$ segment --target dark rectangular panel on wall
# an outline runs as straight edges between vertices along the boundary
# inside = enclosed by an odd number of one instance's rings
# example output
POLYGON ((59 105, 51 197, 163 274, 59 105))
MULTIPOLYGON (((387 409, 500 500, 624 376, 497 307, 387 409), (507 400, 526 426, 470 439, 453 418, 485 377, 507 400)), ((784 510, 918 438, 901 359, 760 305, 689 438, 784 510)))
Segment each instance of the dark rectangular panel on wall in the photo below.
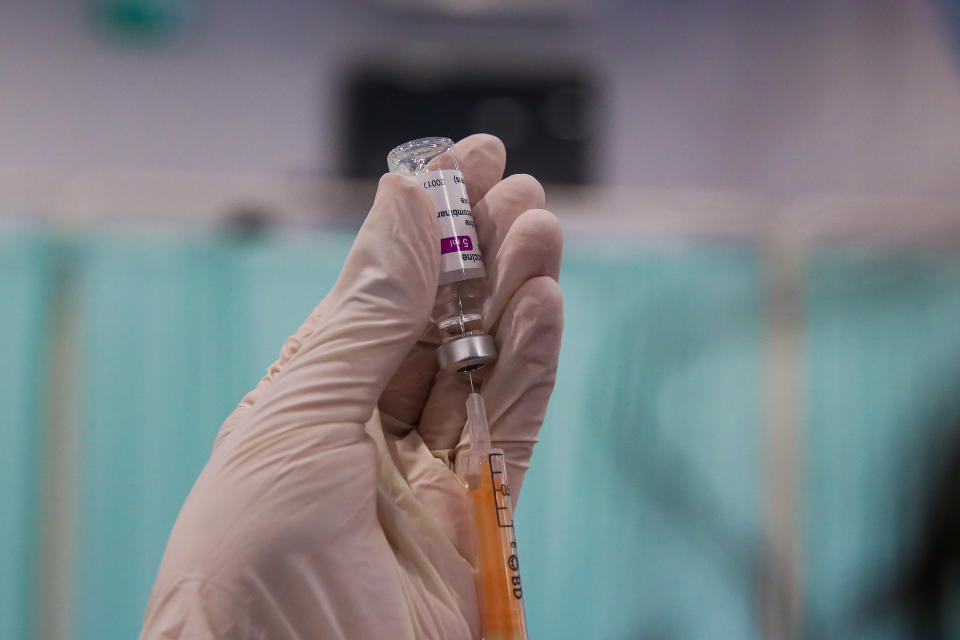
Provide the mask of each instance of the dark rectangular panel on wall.
POLYGON ((543 182, 584 183, 590 179, 589 156, 589 123, 592 89, 587 77, 579 72, 556 72, 539 74, 483 73, 467 70, 427 74, 387 72, 377 66, 352 70, 346 77, 342 144, 345 161, 344 170, 349 177, 377 177, 386 171, 385 157, 388 151, 401 142, 420 137, 440 135, 457 139, 476 132, 492 133, 503 139, 508 151, 507 173, 531 173, 543 182))

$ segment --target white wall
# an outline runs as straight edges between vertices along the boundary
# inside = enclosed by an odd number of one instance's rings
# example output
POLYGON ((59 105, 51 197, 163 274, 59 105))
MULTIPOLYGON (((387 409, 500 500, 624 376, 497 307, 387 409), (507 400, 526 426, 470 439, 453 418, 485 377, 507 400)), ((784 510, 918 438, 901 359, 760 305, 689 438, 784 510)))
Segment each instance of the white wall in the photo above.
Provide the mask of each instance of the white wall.
POLYGON ((643 24, 638 46, 623 45, 623 54, 611 57, 612 114, 609 131, 614 142, 614 181, 637 180, 665 184, 757 189, 779 193, 839 191, 953 195, 960 193, 960 87, 959 55, 941 35, 930 4, 911 0, 764 2, 760 0, 736 10, 704 10, 705 3, 680 3, 661 21, 641 19, 645 11, 633 11, 636 20, 619 22, 624 32, 631 31, 631 23, 643 24))
POLYGON ((181 46, 151 52, 104 46, 89 29, 80 3, 68 0, 5 3, 0 16, 0 168, 49 172, 65 177, 115 170, 336 174, 337 79, 345 61, 389 50, 433 60, 451 54, 478 64, 507 57, 535 67, 541 60, 572 59, 598 71, 604 101, 598 128, 597 181, 632 186, 757 190, 781 194, 812 192, 859 192, 952 197, 960 195, 960 59, 943 36, 930 6, 922 0, 821 0, 798 3, 751 0, 745 2, 601 0, 573 11, 574 24, 565 26, 492 21, 469 26, 401 19, 378 2, 185 0, 203 13, 202 27, 181 46))

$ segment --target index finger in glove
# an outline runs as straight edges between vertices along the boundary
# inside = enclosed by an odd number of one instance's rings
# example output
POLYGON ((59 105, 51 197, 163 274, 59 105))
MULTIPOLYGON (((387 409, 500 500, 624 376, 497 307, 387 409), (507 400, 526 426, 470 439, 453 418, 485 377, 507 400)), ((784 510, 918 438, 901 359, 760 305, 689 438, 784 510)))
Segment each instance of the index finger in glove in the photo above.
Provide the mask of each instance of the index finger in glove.
POLYGON ((491 409, 489 416, 492 445, 504 451, 515 506, 546 411, 556 378, 563 326, 563 307, 561 289, 556 281, 547 275, 525 281, 507 305, 497 332, 499 359, 484 385, 483 394, 491 409))
POLYGON ((505 170, 506 160, 506 151, 502 142, 496 137, 489 134, 475 134, 458 141, 454 146, 454 151, 461 171, 465 178, 468 197, 471 203, 478 203, 490 189, 499 182, 505 170))
MULTIPOLYGON (((511 219, 512 223, 495 258, 489 265, 488 275, 492 293, 484 307, 483 326, 493 332, 499 344, 509 329, 502 332, 498 327, 507 306, 512 303, 528 281, 541 277, 557 280, 562 254, 562 230, 556 218, 546 210, 532 210, 519 215, 514 221, 506 211, 501 214, 511 219)), ((424 409, 419 428, 425 442, 433 449, 446 449, 454 447, 460 437, 465 418, 465 402, 469 387, 463 375, 442 373, 437 376, 424 409)), ((508 365, 499 362, 492 368, 482 369, 474 375, 476 380, 483 380, 494 372, 508 365)), ((560 314, 562 310, 555 307, 543 309, 543 323, 553 322, 551 313, 560 314)), ((507 182, 503 181, 490 195, 507 182)))
MULTIPOLYGON (((515 292, 506 306, 496 334, 499 357, 484 381, 482 393, 486 406, 493 445, 504 450, 511 485, 515 501, 522 484, 555 381, 563 326, 562 295, 557 281, 547 275, 528 279, 515 292)), ((420 430, 426 445, 435 450, 460 449, 465 445, 463 427, 466 420, 465 402, 471 387, 463 375, 440 374, 425 408, 420 430)))

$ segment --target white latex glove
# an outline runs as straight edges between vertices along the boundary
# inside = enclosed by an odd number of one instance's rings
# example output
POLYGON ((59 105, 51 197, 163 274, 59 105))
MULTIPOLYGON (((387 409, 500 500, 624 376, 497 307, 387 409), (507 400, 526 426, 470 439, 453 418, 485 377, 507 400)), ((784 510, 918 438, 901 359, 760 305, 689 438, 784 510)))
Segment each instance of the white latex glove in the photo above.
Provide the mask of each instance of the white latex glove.
MULTIPOLYGON (((470 527, 465 492, 447 465, 463 432, 467 384, 464 376, 438 374, 428 321, 438 282, 437 230, 426 191, 412 179, 386 174, 335 286, 302 326, 284 345, 279 359, 222 426, 210 458, 182 508, 167 545, 147 609, 141 638, 460 639, 479 638, 479 616, 466 526, 470 527)), ((543 188, 530 176, 516 175, 500 181, 506 160, 502 143, 491 136, 477 134, 458 143, 456 149, 468 187, 492 291, 484 322, 495 333, 500 360, 481 374, 494 445, 504 449, 515 497, 519 490, 554 384, 562 327, 562 301, 557 281, 562 241, 557 219, 544 210, 543 188)))

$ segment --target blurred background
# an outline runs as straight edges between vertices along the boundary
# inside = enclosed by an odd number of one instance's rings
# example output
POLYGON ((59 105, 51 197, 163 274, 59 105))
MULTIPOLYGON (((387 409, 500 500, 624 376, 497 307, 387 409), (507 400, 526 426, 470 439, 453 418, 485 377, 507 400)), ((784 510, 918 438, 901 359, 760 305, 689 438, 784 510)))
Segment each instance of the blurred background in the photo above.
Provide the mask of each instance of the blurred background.
POLYGON ((221 422, 332 283, 370 203, 389 148, 412 137, 493 132, 508 146, 508 173, 528 172, 540 178, 565 231, 566 327, 559 379, 517 514, 532 637, 679 640, 698 638, 943 638, 960 636, 960 59, 958 6, 945 0, 717 1, 294 0, 43 0, 5 3, 0 11, 0 603, 0 638, 135 638, 167 536, 221 422))

